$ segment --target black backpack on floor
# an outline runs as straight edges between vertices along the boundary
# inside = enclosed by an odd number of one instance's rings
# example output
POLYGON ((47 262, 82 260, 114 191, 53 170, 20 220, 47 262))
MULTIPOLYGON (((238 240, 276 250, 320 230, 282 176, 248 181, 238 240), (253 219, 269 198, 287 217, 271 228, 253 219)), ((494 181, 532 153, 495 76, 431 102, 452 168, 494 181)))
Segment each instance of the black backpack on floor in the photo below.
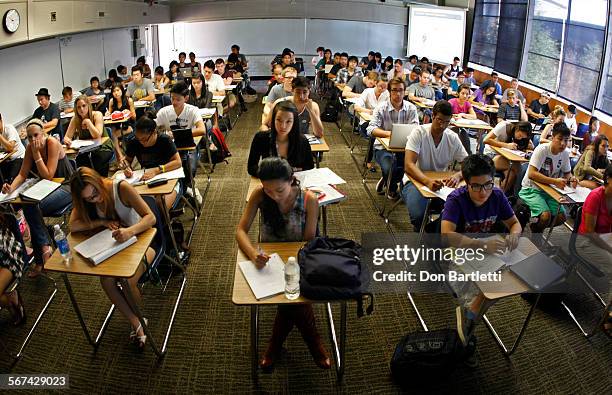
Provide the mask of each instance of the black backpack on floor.
POLYGON ((307 298, 314 300, 347 300, 351 299, 357 301, 357 313, 359 317, 364 316, 363 305, 363 297, 370 297, 370 304, 367 309, 367 315, 371 314, 373 310, 373 295, 368 290, 370 274, 366 266, 361 264, 361 245, 354 241, 340 238, 317 237, 309 242, 300 249, 298 256, 298 261, 300 268, 300 293, 307 298))
POLYGON ((444 329, 432 331, 411 333, 403 337, 397 345, 391 360, 390 365, 393 378, 400 384, 407 384, 419 382, 426 378, 434 378, 439 379, 450 374, 457 365, 465 361, 474 354, 476 347, 476 337, 472 336, 466 347, 464 347, 455 329, 444 329))

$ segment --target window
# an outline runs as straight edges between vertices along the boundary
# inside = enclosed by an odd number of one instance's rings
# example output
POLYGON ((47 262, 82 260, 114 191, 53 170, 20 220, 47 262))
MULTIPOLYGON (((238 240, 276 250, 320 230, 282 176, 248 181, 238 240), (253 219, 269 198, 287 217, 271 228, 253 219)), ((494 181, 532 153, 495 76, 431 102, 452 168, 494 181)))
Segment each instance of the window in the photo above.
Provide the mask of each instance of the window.
POLYGON ((585 108, 592 109, 595 98, 600 70, 604 44, 607 9, 607 0, 572 0, 570 7, 570 17, 566 29, 558 94, 563 97, 579 104, 585 108))
POLYGON ((527 0, 501 0, 500 5, 500 12, 494 69, 506 75, 515 77, 518 76, 523 49, 524 35, 527 11, 527 0))
POLYGON ((475 5, 473 30, 469 61, 471 62, 490 67, 494 67, 496 54, 496 50, 498 35, 499 13, 500 13, 499 0, 486 1, 478 0, 475 5))
MULTIPOLYGON (((601 82, 598 100, 597 101, 596 108, 601 111, 610 115, 612 115, 612 63, 610 59, 612 58, 612 28, 609 29, 605 62, 601 82)), ((609 25, 612 27, 612 6, 609 12, 609 25)))
POLYGON ((525 41, 525 52, 523 68, 521 75, 526 82, 551 91, 556 91, 564 28, 564 22, 567 16, 568 0, 536 0, 531 2, 532 6, 527 34, 525 41))

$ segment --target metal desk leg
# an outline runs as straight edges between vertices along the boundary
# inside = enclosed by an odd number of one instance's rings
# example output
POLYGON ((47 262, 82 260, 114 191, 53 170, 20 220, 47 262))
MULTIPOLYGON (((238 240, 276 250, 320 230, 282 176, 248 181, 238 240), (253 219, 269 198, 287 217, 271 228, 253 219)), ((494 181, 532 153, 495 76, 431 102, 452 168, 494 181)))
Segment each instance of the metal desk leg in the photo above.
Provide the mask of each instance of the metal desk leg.
POLYGON ((525 332, 542 294, 537 294, 536 301, 532 305, 524 321, 520 331, 511 348, 509 351, 502 341, 492 325, 484 313, 482 317, 488 329, 492 335, 494 339, 502 350, 503 353, 507 356, 509 356, 515 352, 525 332))
POLYGON ((338 381, 341 381, 344 373, 345 367, 346 334, 346 322, 347 310, 346 301, 342 301, 341 304, 340 330, 339 339, 336 333, 332 311, 330 302, 326 303, 326 309, 328 321, 328 327, 333 348, 333 356, 336 363, 336 372, 338 381))
POLYGON ((176 242, 172 228, 171 223, 171 219, 169 215, 167 206, 165 200, 164 196, 159 196, 161 202, 162 210, 161 210, 165 219, 174 250, 176 253, 178 258, 180 251, 176 242))
POLYGON ((112 304, 99 332, 96 337, 95 342, 92 338, 82 316, 81 312, 75 297, 70 283, 68 277, 67 273, 62 273, 62 277, 68 294, 80 324, 87 340, 94 348, 95 351, 97 349, 113 314, 115 308, 112 304))
POLYGON ((316 152, 314 156, 315 160, 315 168, 319 168, 320 166, 320 157, 321 153, 320 152, 316 152))
MULTIPOLYGON (((187 167, 188 172, 190 179, 190 183, 194 199, 196 213, 196 217, 198 216, 201 210, 201 207, 196 197, 196 182, 195 178, 197 174, 193 175, 192 174, 192 169, 190 155, 191 151, 186 151, 185 156, 187 167)), ((193 152, 194 156, 196 156, 196 152, 197 148, 193 152)))
POLYGON ((418 309, 410 292, 408 291, 407 290, 407 295, 410 302, 418 318, 423 329, 427 332, 428 328, 423 318, 420 313, 419 309, 418 309))
POLYGON ((393 172, 395 168, 396 162, 396 157, 395 153, 390 153, 392 154, 392 158, 391 167, 389 171, 385 185, 386 185, 386 192, 384 197, 384 201, 380 212, 379 214, 384 218, 386 218, 385 215, 387 204, 387 200, 389 200, 390 188, 393 172))
POLYGON ((258 378, 257 374, 258 364, 258 306, 253 304, 250 308, 250 343, 251 353, 251 365, 252 379, 256 382, 258 378))
POLYGON ((555 216, 554 216, 551 218, 551 222, 548 233, 545 239, 546 244, 549 240, 553 230, 558 216, 560 212, 561 207, 561 203, 560 202, 556 202, 558 203, 558 207, 555 216))
MULTIPOLYGON (((511 160, 508 160, 509 165, 508 170, 508 174, 505 179, 504 182, 503 189, 504 191, 507 190, 508 186, 509 178, 510 178, 509 176, 512 169, 513 163, 511 160)), ((518 177, 518 174, 517 175, 518 177)))
POLYGON ((424 215, 419 232, 419 238, 418 245, 420 245, 422 241, 423 233, 424 235, 425 228, 429 221, 429 214, 431 202, 432 199, 427 199, 426 209, 425 210, 424 215))

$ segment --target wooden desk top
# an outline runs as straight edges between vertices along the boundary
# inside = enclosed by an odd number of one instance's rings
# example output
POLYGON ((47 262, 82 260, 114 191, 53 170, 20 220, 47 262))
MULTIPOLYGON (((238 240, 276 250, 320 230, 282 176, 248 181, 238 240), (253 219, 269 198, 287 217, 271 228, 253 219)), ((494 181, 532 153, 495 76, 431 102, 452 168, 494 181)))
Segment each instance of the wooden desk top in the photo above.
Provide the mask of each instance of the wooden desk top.
POLYGON ((524 157, 515 154, 498 147, 490 146, 494 151, 506 159, 512 162, 529 162, 529 160, 524 157))
POLYGON ((312 144, 310 145, 312 153, 325 152, 329 152, 330 148, 326 142, 324 137, 320 137, 322 138, 317 138, 322 142, 319 144, 312 144))
POLYGON ((134 187, 140 195, 153 196, 157 196, 171 194, 179 180, 177 179, 170 179, 166 184, 151 188, 146 185, 139 185, 134 187))
POLYGON ((373 115, 367 112, 357 111, 356 111, 359 116, 359 117, 365 121, 371 121, 373 115))
POLYGON ((491 130, 494 128, 487 124, 473 124, 462 122, 465 119, 457 119, 451 121, 451 125, 455 126, 468 129, 487 130, 491 130))
POLYGON ((563 200, 566 200, 565 203, 569 202, 565 199, 565 195, 563 195, 551 186, 547 184, 541 183, 537 181, 531 180, 547 194, 558 202, 563 202, 563 200))
MULTIPOLYGON (((79 150, 77 149, 70 148, 65 145, 62 145, 67 156, 68 155, 74 155, 78 154, 79 150)), ((102 136, 100 140, 100 145, 102 145, 108 141, 109 137, 105 136, 102 136)))
POLYGON ((497 113, 499 109, 499 106, 485 105, 478 103, 471 103, 473 107, 478 109, 484 112, 493 113, 497 113))
POLYGON ((148 102, 140 103, 138 102, 143 102, 139 100, 134 102, 134 107, 137 108, 148 108, 152 106, 153 104, 152 102, 148 102))
POLYGON ((121 119, 117 120, 108 119, 104 119, 104 125, 120 124, 126 122, 130 120, 130 116, 129 115, 121 119))
POLYGON ((156 228, 151 228, 142 233, 137 236, 137 242, 104 261, 96 266, 92 264, 77 253, 73 247, 77 245, 99 231, 100 229, 94 231, 70 233, 67 238, 72 251, 72 261, 66 265, 58 249, 55 250, 52 256, 45 264, 45 269, 51 271, 72 274, 112 277, 119 278, 130 278, 134 276, 142 260, 156 233, 156 228))
POLYGON ((195 150, 199 144, 203 137, 204 136, 198 136, 193 138, 195 143, 195 146, 189 147, 177 148, 177 151, 188 151, 195 150))
MULTIPOLYGON (((2 204, 13 204, 30 205, 34 205, 40 203, 35 201, 29 200, 24 200, 19 196, 14 200, 1 203, 2 204)), ((63 183, 65 180, 65 178, 52 178, 52 182, 63 183)))
POLYGON ((376 137, 377 141, 381 144, 386 151, 398 153, 403 152, 405 152, 405 148, 390 148, 389 146, 390 142, 390 138, 386 138, 376 137))
POLYGON ((430 109, 434 107, 435 102, 434 100, 434 104, 426 104, 419 101, 414 101, 410 100, 410 102, 414 104, 416 106, 420 108, 430 109))
MULTIPOLYGON (((247 282, 240 268, 237 263, 244 261, 249 260, 239 248, 238 250, 235 268, 235 274, 232 295, 232 302, 237 305, 267 305, 290 304, 298 304, 309 303, 310 301, 302 296, 295 300, 289 300, 282 294, 277 295, 261 300, 256 299, 247 282)), ((279 243, 259 243, 259 245, 267 254, 278 253, 285 263, 291 255, 297 258, 298 251, 305 242, 283 242, 279 243)))
POLYGON ((225 97, 226 96, 214 96, 212 102, 213 103, 219 103, 223 102, 223 101, 225 97))
MULTIPOLYGON (((430 192, 426 191, 422 189, 423 184, 410 176, 406 174, 409 179, 415 186, 424 198, 431 199, 438 199, 438 196, 430 192)), ((428 177, 435 180, 442 180, 448 178, 456 173, 452 171, 439 172, 431 171, 422 171, 428 177)))
POLYGON ((246 197, 246 202, 248 202, 252 194, 257 187, 261 186, 261 183, 259 179, 255 177, 251 176, 250 178, 249 185, 246 197))
MULTIPOLYGON (((8 160, 16 151, 15 149, 14 151, 8 152, 7 153, 4 157, 0 158, 0 164, 8 160)), ((0 152, 4 153, 7 151, 2 150, 0 152)))

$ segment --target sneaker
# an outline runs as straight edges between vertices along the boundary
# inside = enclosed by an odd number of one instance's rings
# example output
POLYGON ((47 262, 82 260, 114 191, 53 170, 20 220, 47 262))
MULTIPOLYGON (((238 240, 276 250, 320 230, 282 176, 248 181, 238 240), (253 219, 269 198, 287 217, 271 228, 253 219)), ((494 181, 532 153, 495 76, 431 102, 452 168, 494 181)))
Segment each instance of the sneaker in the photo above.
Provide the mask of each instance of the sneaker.
POLYGON ((198 205, 202 205, 203 199, 203 198, 199 190, 196 187, 195 192, 195 198, 198 203, 198 205))
POLYGON ((390 191, 388 195, 387 196, 388 199, 393 201, 397 201, 398 200, 400 196, 398 192, 396 191, 390 191))
POLYGON ((456 310, 457 328, 458 335, 464 347, 468 345, 469 337, 471 331, 474 323, 473 319, 469 317, 471 314, 465 307, 461 306, 457 306, 456 310))
POLYGON ((194 197, 194 193, 192 188, 191 187, 187 187, 185 191, 185 194, 191 197, 194 197))
POLYGON ((381 177, 377 183, 376 186, 376 190, 377 194, 382 195, 385 193, 385 181, 384 177, 381 177))

